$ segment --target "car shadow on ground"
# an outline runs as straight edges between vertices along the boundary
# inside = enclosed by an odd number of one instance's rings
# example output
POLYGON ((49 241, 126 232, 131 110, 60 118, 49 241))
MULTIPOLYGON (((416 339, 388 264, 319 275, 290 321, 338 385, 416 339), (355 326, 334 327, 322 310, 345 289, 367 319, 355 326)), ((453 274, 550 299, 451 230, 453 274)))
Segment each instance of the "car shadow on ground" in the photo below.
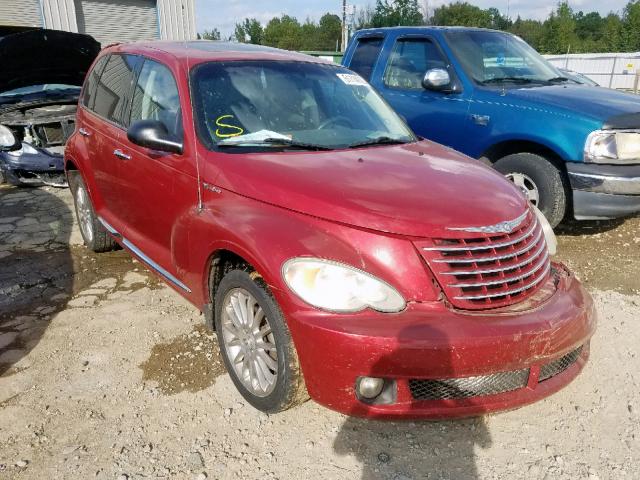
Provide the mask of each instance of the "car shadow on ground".
MULTIPOLYGON (((334 442, 333 449, 339 456, 352 455, 362 464, 361 480, 387 479, 406 480, 432 478, 458 480, 474 480, 479 478, 475 453, 476 448, 485 449, 491 447, 492 441, 484 416, 459 420, 427 421, 423 420, 385 421, 349 417, 342 426, 334 442)), ((371 369, 370 376, 381 375, 393 361, 390 356, 379 359, 371 369)), ((416 338, 417 334, 412 327, 401 332, 399 341, 416 338)), ((442 360, 444 370, 455 371, 456 366, 451 362, 451 354, 442 360)), ((443 332, 433 329, 434 337, 445 338, 443 332)), ((425 326, 421 326, 419 336, 425 336, 425 326)), ((467 404, 472 405, 474 400, 469 399, 467 404)), ((454 395, 463 393, 460 389, 454 395)), ((449 391, 456 390, 449 386, 449 391)))
POLYGON ((73 223, 73 215, 70 206, 46 188, 37 189, 0 186, 0 376, 7 376, 29 367, 25 357, 38 343, 46 330, 53 314, 65 308, 67 301, 72 296, 74 268, 69 245, 69 238, 73 223))
POLYGON ((608 232, 616 229, 622 225, 628 220, 634 218, 633 216, 607 220, 585 220, 579 221, 572 219, 564 221, 563 223, 557 226, 554 230, 557 235, 572 236, 578 236, 602 233, 608 232))

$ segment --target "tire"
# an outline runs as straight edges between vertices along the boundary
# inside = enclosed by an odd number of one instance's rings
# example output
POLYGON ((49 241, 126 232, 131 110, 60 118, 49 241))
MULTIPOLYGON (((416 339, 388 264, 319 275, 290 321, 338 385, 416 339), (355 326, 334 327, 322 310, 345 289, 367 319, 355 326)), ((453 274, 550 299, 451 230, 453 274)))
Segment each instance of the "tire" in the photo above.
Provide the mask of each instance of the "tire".
POLYGON ((110 251, 116 249, 118 245, 99 221, 96 215, 85 184, 81 176, 78 172, 69 172, 68 176, 69 184, 73 197, 77 219, 85 245, 91 250, 97 253, 110 251))
POLYGON ((0 185, 6 183, 6 177, 4 172, 1 168, 0 170, 0 185))
POLYGON ((222 358, 234 384, 243 397, 255 408, 266 413, 275 413, 283 411, 303 402, 308 398, 295 347, 282 312, 261 277, 255 272, 244 270, 231 270, 222 279, 215 293, 214 303, 215 307, 214 321, 222 358), (245 316, 242 322, 243 312, 251 312, 245 316))
POLYGON ((567 189, 563 173, 551 162, 542 156, 530 153, 518 153, 503 157, 494 164, 494 168, 518 185, 527 188, 531 202, 538 207, 549 221, 552 227, 556 227, 564 218, 567 210, 567 189))

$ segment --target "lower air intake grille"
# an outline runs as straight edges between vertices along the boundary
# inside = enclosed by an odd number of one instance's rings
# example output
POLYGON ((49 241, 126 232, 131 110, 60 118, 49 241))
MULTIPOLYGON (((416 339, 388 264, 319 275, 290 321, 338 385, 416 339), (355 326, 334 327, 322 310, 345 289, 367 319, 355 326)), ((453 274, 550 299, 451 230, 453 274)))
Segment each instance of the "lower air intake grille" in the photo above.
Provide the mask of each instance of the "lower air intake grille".
POLYGON ((529 374, 529 369, 517 370, 519 371, 503 372, 484 376, 431 380, 410 380, 409 385, 413 398, 417 400, 432 400, 468 398, 503 393, 523 388, 527 385, 529 374))
POLYGON ((575 363, 580 356, 583 347, 582 346, 560 358, 549 363, 541 367, 539 378, 539 382, 541 382, 559 374, 575 363))

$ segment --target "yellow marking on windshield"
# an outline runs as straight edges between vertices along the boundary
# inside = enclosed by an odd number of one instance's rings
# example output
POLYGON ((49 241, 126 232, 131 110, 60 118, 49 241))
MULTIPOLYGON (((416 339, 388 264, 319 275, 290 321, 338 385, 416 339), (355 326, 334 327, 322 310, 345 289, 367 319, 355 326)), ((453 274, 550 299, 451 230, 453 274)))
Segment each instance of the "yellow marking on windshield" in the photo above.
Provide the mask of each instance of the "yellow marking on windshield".
POLYGON ((226 124, 221 121, 227 118, 233 119, 234 115, 222 115, 217 118, 215 122, 216 126, 221 127, 224 129, 232 129, 235 131, 223 133, 218 127, 215 131, 215 135, 219 138, 226 138, 235 137, 244 134, 244 129, 238 126, 226 124))

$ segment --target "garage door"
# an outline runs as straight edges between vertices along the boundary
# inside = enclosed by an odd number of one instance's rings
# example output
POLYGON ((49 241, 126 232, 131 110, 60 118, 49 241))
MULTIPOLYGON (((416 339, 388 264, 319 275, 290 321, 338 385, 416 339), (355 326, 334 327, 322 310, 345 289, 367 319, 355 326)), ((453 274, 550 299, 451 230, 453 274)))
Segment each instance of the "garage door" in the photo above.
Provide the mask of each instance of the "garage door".
POLYGON ((80 33, 90 34, 105 46, 110 43, 152 39, 157 39, 159 34, 156 4, 155 0, 75 0, 78 29, 80 33))
POLYGON ((0 0, 0 25, 13 26, 25 26, 42 27, 42 14, 39 0, 0 0))

